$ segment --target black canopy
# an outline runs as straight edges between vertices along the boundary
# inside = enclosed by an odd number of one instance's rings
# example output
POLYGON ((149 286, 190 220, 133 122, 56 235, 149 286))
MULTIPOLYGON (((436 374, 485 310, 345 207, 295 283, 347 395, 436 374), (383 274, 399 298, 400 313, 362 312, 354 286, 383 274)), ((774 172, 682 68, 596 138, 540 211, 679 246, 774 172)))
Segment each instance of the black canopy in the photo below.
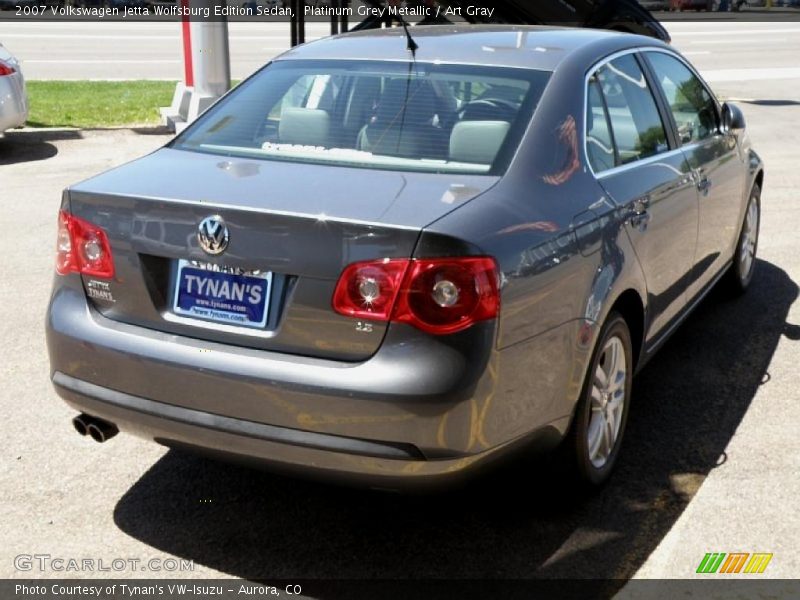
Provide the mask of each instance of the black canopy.
MULTIPOLYGON (((556 25, 604 28, 650 36, 669 42, 670 38, 668 33, 652 14, 635 0, 443 0, 434 3, 442 8, 449 7, 460 8, 461 18, 472 23, 486 23, 556 25), (493 9, 489 17, 489 11, 467 11, 471 7, 493 9)), ((379 27, 388 20, 374 17, 365 20, 354 28, 359 29, 379 27)), ((364 0, 364 4, 379 7, 386 6, 388 2, 381 0, 364 0)), ((406 2, 407 6, 417 5, 425 6, 424 0, 413 2, 406 2)))

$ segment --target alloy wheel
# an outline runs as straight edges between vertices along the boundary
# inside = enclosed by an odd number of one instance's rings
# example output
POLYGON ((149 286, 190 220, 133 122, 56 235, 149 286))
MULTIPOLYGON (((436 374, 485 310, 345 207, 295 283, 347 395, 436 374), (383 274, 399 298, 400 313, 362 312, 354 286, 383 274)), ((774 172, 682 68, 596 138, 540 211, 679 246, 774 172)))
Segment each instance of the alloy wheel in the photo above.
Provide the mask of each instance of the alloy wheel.
POLYGON ((602 350, 593 376, 590 399, 591 403, 591 412, 587 435, 587 445, 590 461, 595 468, 601 469, 609 459, 618 441, 623 416, 627 382, 627 362, 623 341, 618 337, 614 336, 608 339, 602 350))
POLYGON ((754 263, 759 227, 759 215, 758 206, 755 198, 752 198, 749 204, 742 232, 742 237, 739 256, 740 268, 739 270, 742 280, 745 281, 749 278, 754 263))

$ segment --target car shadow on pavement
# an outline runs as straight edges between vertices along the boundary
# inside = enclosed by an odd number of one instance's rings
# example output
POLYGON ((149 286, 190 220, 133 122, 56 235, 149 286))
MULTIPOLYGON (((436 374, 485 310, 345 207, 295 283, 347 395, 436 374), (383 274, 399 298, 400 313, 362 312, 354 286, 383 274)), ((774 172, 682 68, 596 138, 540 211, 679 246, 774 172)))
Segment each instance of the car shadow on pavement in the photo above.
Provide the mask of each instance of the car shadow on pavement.
POLYGON ((7 131, 4 137, 0 139, 0 166, 39 161, 54 157, 58 152, 58 148, 51 142, 63 140, 80 139, 82 136, 80 131, 68 129, 60 130, 43 130, 7 131))
POLYGON ((767 99, 749 99, 745 100, 737 100, 734 102, 738 102, 761 106, 775 107, 796 106, 800 106, 800 101, 784 99, 777 99, 773 100, 767 99))
POLYGON ((152 125, 154 126, 149 126, 131 127, 130 130, 135 133, 141 135, 153 135, 157 136, 164 135, 175 135, 175 133, 168 127, 164 125, 152 125))
POLYGON ((271 578, 401 579, 434 578, 462 579, 589 578, 606 580, 601 596, 611 595, 639 568, 676 521, 709 472, 719 464, 724 451, 760 385, 769 385, 768 367, 781 336, 797 339, 797 326, 786 323, 789 308, 798 296, 798 286, 779 267, 760 260, 750 293, 731 301, 720 291, 713 291, 637 378, 626 438, 617 472, 605 488, 588 495, 577 492, 559 474, 556 460, 523 458, 458 490, 429 496, 405 496, 291 480, 255 470, 221 463, 172 450, 151 467, 116 504, 115 523, 127 534, 155 548, 232 575, 250 579, 271 578))

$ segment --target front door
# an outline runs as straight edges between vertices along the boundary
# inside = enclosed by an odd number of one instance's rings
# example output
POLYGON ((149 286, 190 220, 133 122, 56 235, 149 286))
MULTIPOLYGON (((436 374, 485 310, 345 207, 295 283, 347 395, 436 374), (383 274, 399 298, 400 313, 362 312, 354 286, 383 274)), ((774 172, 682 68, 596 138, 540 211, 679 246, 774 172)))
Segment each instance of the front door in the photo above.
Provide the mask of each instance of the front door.
POLYGON ((690 299, 702 291, 731 259, 738 237, 744 201, 742 194, 745 173, 735 136, 721 132, 719 110, 712 94, 690 68, 674 55, 653 51, 645 54, 674 121, 679 141, 693 174, 699 197, 699 230, 693 279, 687 291, 690 299))
POLYGON ((697 194, 687 160, 680 150, 671 146, 655 100, 635 54, 627 54, 601 65, 589 80, 586 145, 588 158, 598 179, 614 202, 619 205, 626 220, 625 226, 645 274, 648 291, 649 328, 645 338, 650 341, 675 318, 686 305, 686 292, 695 255, 698 221, 697 194))

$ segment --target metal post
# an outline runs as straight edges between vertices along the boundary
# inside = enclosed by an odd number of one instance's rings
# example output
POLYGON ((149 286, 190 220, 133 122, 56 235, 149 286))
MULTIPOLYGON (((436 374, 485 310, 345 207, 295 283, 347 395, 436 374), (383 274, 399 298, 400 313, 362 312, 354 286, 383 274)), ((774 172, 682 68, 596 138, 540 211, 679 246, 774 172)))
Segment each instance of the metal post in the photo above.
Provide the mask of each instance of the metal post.
MULTIPOLYGON (((194 69, 194 93, 199 96, 213 98, 212 102, 227 92, 230 88, 230 67, 227 17, 219 20, 198 19, 191 22, 192 50, 192 61, 194 69)), ((213 11, 214 5, 225 7, 225 0, 191 0, 195 6, 207 6, 213 11)))
MULTIPOLYGON (((183 14, 181 18, 183 48, 184 66, 184 82, 187 87, 191 87, 194 85, 193 80, 193 68, 191 52, 191 38, 190 19, 188 14, 183 14)), ((189 0, 181 0, 180 4, 183 9, 189 9, 189 0)))
POLYGON ((341 0, 332 0, 331 6, 334 10, 330 18, 331 31, 331 35, 337 35, 339 32, 339 18, 336 14, 337 9, 341 8, 341 0))
MULTIPOLYGON (((183 81, 177 83, 171 106, 160 108, 163 123, 172 131, 176 131, 179 124, 185 124, 194 83, 192 54, 191 49, 191 37, 190 18, 186 13, 181 16, 181 31, 184 68, 183 81)), ((180 0, 179 5, 186 11, 189 7, 189 0, 180 0)))
POLYGON ((298 5, 298 43, 301 44, 305 43, 305 4, 306 6, 305 0, 299 0, 298 5))
MULTIPOLYGON (((160 110, 167 126, 176 131, 180 131, 189 123, 230 89, 230 56, 229 51, 227 18, 223 17, 218 20, 197 19, 183 22, 182 27, 184 47, 184 82, 178 84, 172 106, 160 110)), ((207 8, 213 12, 215 4, 224 6, 224 0, 181 0, 183 6, 187 6, 190 2, 192 7, 207 8)))
POLYGON ((290 28, 291 34, 291 46, 294 47, 298 45, 298 35, 299 27, 298 29, 299 9, 299 0, 291 0, 290 4, 291 12, 290 28))

